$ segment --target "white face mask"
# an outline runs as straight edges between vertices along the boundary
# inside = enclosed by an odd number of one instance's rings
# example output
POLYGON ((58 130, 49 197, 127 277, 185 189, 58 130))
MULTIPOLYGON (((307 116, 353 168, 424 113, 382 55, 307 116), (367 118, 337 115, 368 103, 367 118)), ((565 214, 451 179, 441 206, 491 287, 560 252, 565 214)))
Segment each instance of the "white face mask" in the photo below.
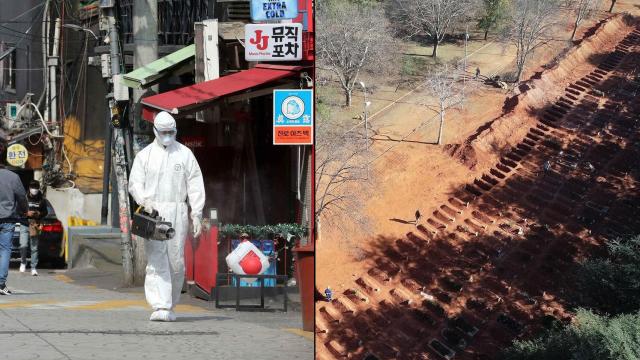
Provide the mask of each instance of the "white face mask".
POLYGON ((175 140, 175 135, 166 135, 161 137, 161 141, 162 145, 167 146, 171 145, 175 140))
POLYGON ((37 189, 31 189, 29 190, 31 195, 34 196, 38 194, 39 192, 39 190, 37 189))
POLYGON ((164 130, 158 130, 154 125, 154 133, 159 143, 166 147, 174 143, 176 138, 176 133, 178 132, 174 129, 164 130))

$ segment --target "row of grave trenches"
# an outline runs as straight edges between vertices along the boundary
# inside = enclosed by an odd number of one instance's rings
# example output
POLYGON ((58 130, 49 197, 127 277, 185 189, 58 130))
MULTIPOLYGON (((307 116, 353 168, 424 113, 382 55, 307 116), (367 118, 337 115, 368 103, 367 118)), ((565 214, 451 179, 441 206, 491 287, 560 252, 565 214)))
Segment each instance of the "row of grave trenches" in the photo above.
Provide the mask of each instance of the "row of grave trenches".
POLYGON ((319 358, 392 359, 435 359, 444 357, 464 359, 488 359, 514 339, 529 336, 541 328, 551 318, 567 321, 571 318, 564 308, 570 302, 564 295, 562 275, 571 270, 576 262, 596 252, 605 240, 623 232, 640 232, 640 224, 628 216, 640 212, 632 200, 638 196, 638 181, 630 175, 637 166, 640 150, 638 146, 638 127, 626 104, 632 100, 617 93, 615 83, 626 79, 615 71, 617 67, 631 68, 640 64, 636 56, 627 61, 626 55, 640 44, 640 30, 635 30, 622 40, 611 54, 590 73, 567 87, 564 96, 538 114, 539 123, 532 127, 522 142, 506 153, 490 171, 454 193, 447 203, 441 205, 404 238, 382 242, 379 251, 368 259, 372 262, 369 271, 354 278, 353 286, 331 302, 318 304, 316 328, 319 358), (619 201, 614 195, 619 193, 627 194, 619 201))

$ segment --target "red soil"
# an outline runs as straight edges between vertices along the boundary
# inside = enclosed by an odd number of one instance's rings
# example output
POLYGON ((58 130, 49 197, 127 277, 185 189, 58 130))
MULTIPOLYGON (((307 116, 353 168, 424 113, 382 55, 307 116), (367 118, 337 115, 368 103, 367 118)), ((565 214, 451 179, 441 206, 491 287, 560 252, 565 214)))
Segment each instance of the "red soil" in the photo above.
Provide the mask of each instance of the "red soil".
MULTIPOLYGON (((413 214, 417 200, 434 206, 429 211, 423 207, 424 218, 418 227, 397 222, 374 225, 381 235, 362 245, 361 262, 344 263, 339 256, 321 261, 336 267, 318 268, 318 287, 331 285, 337 296, 332 303, 317 302, 316 340, 317 358, 364 358, 369 353, 380 359, 438 359, 430 343, 434 338, 445 344, 441 331, 457 327, 472 332, 452 319, 459 315, 479 331, 473 335, 463 335, 469 345, 457 351, 456 359, 488 359, 515 338, 528 336, 541 328, 546 315, 566 322, 571 318, 566 308, 574 299, 566 276, 577 261, 601 251, 602 242, 622 232, 637 233, 640 229, 640 217, 636 216, 639 179, 634 177, 634 163, 640 154, 637 115, 639 104, 633 101, 633 85, 626 75, 640 66, 640 29, 622 16, 615 16, 598 27, 578 46, 569 51, 562 60, 523 84, 502 114, 467 138, 462 144, 449 146, 446 153, 431 151, 424 156, 407 157, 398 152, 381 165, 390 182, 380 184, 380 193, 392 193, 391 184, 404 183, 413 192, 405 194, 403 189, 396 189, 398 200, 372 199, 367 210, 378 220, 413 214), (551 163, 550 171, 542 170, 545 160, 551 163), (420 166, 420 161, 429 161, 429 167, 420 166)), ((325 232, 334 237, 335 228, 325 232)))

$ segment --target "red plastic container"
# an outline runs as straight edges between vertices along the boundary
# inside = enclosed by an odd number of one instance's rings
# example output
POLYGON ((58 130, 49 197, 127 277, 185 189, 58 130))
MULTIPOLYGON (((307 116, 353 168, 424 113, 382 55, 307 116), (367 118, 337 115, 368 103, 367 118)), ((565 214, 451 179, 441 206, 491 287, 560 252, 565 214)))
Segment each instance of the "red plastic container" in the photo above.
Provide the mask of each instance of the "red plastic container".
POLYGON ((200 238, 196 243, 194 248, 194 242, 191 236, 188 237, 185 246, 185 259, 186 275, 187 281, 192 281, 201 289, 209 295, 211 295, 212 290, 216 285, 216 279, 218 268, 218 246, 217 242, 218 236, 218 226, 211 226, 210 230, 201 234, 200 238))

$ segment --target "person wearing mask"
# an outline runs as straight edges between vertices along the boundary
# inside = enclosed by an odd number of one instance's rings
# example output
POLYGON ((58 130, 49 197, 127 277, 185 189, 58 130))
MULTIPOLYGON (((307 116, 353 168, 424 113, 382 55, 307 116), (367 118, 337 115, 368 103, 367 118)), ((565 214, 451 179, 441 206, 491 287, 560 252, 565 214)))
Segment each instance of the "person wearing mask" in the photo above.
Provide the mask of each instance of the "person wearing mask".
POLYGON ((147 262, 144 288, 147 302, 154 310, 150 317, 150 321, 176 321, 173 310, 179 301, 185 275, 184 254, 184 246, 189 226, 189 216, 187 200, 191 209, 190 215, 193 225, 193 237, 199 237, 202 228, 201 220, 205 199, 204 183, 199 164, 190 149, 176 141, 177 128, 174 118, 168 112, 161 112, 154 118, 154 128, 155 140, 138 153, 134 160, 129 181, 129 192, 136 202, 148 213, 156 210, 163 219, 172 223, 175 230, 174 238, 166 241, 145 239, 147 262))
POLYGON ((40 183, 34 180, 29 183, 29 191, 27 195, 28 208, 27 215, 28 226, 22 225, 20 236, 20 249, 21 259, 20 272, 23 273, 26 271, 27 261, 27 255, 30 246, 31 272, 32 277, 39 275, 36 268, 38 263, 38 245, 41 226, 41 219, 45 217, 48 213, 46 202, 40 188, 40 183))
MULTIPOLYGON (((20 178, 14 173, 4 168, 4 164, 0 161, 0 295, 10 295, 11 292, 6 285, 11 254, 12 243, 12 239, 16 224, 20 222, 26 213, 27 207, 27 203, 25 191, 20 178)), ((0 158, 4 160, 4 149, 0 148, 0 158)))

